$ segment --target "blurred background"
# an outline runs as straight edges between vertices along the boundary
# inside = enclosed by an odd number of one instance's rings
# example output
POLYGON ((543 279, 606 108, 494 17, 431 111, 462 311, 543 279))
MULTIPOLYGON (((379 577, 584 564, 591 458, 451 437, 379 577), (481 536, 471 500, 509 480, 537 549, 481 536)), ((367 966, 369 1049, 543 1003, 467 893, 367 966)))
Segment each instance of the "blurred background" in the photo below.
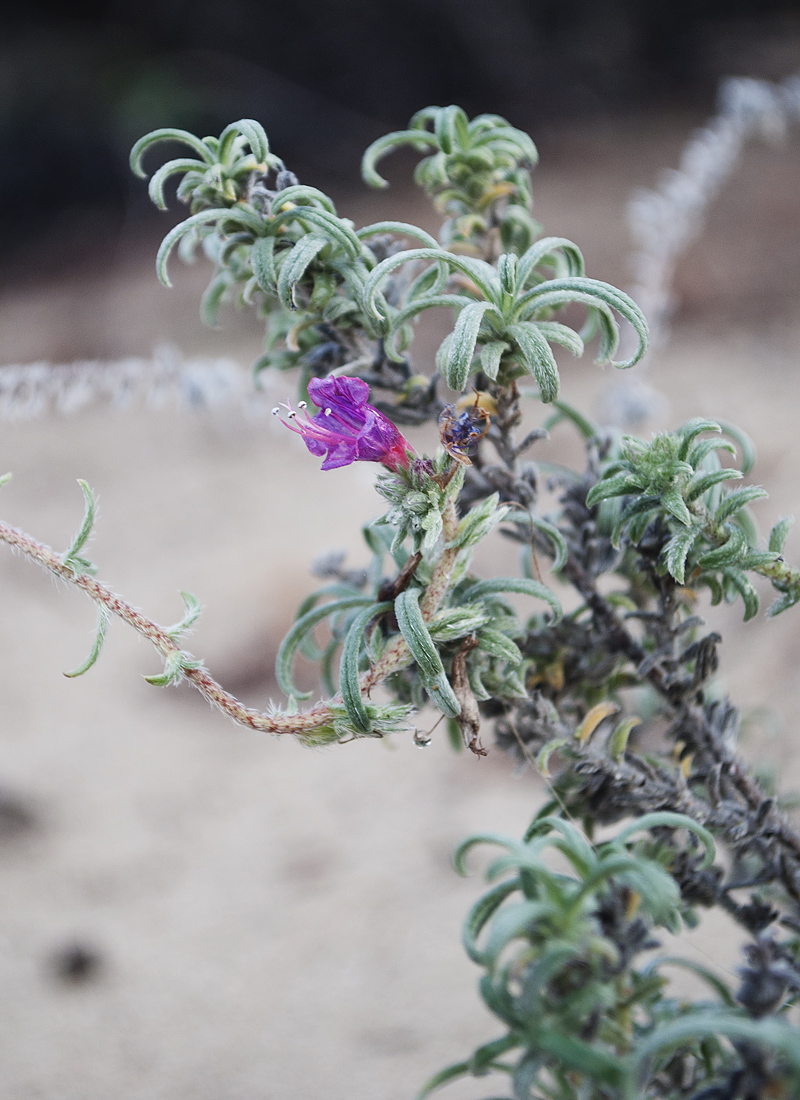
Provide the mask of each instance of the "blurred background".
MULTIPOLYGON (((474 993, 475 972, 458 946, 458 926, 479 887, 449 870, 451 848, 471 829, 522 832, 543 796, 539 784, 495 751, 485 762, 450 752, 439 729, 425 752, 404 738, 313 752, 231 728, 186 689, 158 691, 141 681, 159 662, 125 627, 115 625, 100 663, 81 681, 63 680, 89 647, 94 614, 87 602, 3 551, 0 555, 2 722, 0 765, 1 1100, 271 1100, 286 1096, 394 1100, 410 1097, 430 1074, 496 1033, 474 993)), ((654 187, 696 129, 714 114, 722 77, 783 81, 800 71, 800 6, 788 0, 320 0, 192 0, 22 5, 4 16, 0 53, 0 371, 26 364, 114 363, 157 354, 251 362, 260 352, 260 330, 254 319, 228 310, 218 331, 203 329, 196 310, 209 270, 173 264, 173 290, 158 285, 153 262, 158 242, 181 212, 157 213, 126 165, 132 141, 158 125, 214 134, 240 116, 261 120, 275 150, 303 181, 323 188, 358 225, 384 216, 412 220, 435 232, 437 219, 409 184, 413 159, 387 161, 391 190, 373 195, 358 180, 365 145, 428 104, 461 103, 469 113, 498 112, 532 134, 542 154, 535 176, 536 214, 548 233, 577 240, 590 275, 628 287, 633 281, 626 206, 635 188, 654 187)), ((0 472, 15 472, 2 497, 2 517, 58 548, 67 545, 81 514, 80 476, 100 492, 101 516, 92 552, 102 578, 162 623, 179 618, 178 588, 194 591, 206 608, 191 646, 225 685, 254 706, 278 697, 271 671, 277 645, 314 579, 308 573, 316 556, 339 547, 360 564, 359 525, 381 511, 368 466, 321 474, 300 442, 236 403, 204 413, 132 400, 126 411, 91 402, 71 414, 6 421, 0 433, 0 472)), ((772 494, 758 509, 764 525, 799 508, 800 138, 796 126, 774 141, 751 141, 675 273, 671 337, 642 374, 658 393, 648 428, 671 426, 699 413, 736 422, 758 441, 757 476, 772 494)), ((790 615, 741 627, 739 608, 708 610, 724 637, 722 683, 743 707, 743 751, 792 786, 800 784, 800 756, 791 736, 800 698, 797 625, 790 615)), ((602 404, 613 378, 588 360, 564 365, 565 396, 586 409, 602 404)), ((737 958, 730 929, 714 926, 678 946, 730 978, 737 958)), ((269 405, 291 393, 291 377, 268 380, 269 405)), ((554 438, 547 457, 578 458, 567 436, 554 438)), ((485 1096, 485 1081, 452 1088, 454 1100, 485 1096)), ((499 545, 483 563, 487 572, 508 556, 499 545)))

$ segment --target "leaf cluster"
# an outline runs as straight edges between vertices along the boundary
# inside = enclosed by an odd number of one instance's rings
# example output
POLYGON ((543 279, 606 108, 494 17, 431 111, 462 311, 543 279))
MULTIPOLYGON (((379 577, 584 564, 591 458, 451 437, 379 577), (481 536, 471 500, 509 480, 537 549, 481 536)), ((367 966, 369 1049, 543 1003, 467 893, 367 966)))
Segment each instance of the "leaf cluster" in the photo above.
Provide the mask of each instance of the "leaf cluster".
POLYGON ((493 886, 474 904, 464 924, 463 941, 468 955, 484 971, 478 987, 485 1004, 508 1029, 502 1037, 477 1049, 468 1060, 446 1068, 429 1083, 422 1095, 462 1076, 500 1072, 511 1077, 515 1100, 626 1100, 653 1095, 652 1088, 668 1100, 689 1096, 709 1081, 722 1081, 742 1063, 725 1039, 752 1044, 773 1065, 779 1065, 786 1083, 800 1081, 800 1057, 792 1028, 782 1020, 754 1021, 737 1003, 724 982, 701 966, 667 957, 640 958, 659 946, 651 934, 658 926, 676 932, 692 918, 670 869, 683 851, 702 869, 713 864, 715 845, 708 831, 680 813, 647 813, 608 841, 593 845, 573 823, 555 814, 552 802, 537 815, 522 841, 493 834, 470 837, 455 853, 456 868, 464 874, 466 855, 479 843, 501 848, 501 854, 489 864, 486 874, 493 886), (710 999, 692 1003, 669 998, 662 968, 677 963, 694 971, 709 986, 710 999))
POLYGON ((634 549, 646 548, 658 574, 669 574, 679 585, 706 586, 711 590, 713 603, 742 597, 747 620, 758 612, 759 597, 747 573, 752 572, 768 577, 781 595, 768 611, 772 617, 800 600, 800 573, 787 567, 780 556, 791 520, 782 520, 773 528, 767 548, 759 549, 756 529, 748 504, 769 494, 759 485, 728 489, 724 483, 743 478, 752 464, 752 445, 735 429, 701 418, 696 418, 673 433, 659 433, 649 443, 629 436, 623 440, 619 457, 605 464, 601 478, 586 496, 589 507, 605 500, 619 500, 611 537, 616 546, 622 541, 634 549), (719 451, 737 454, 732 438, 743 444, 745 471, 720 464, 719 451))

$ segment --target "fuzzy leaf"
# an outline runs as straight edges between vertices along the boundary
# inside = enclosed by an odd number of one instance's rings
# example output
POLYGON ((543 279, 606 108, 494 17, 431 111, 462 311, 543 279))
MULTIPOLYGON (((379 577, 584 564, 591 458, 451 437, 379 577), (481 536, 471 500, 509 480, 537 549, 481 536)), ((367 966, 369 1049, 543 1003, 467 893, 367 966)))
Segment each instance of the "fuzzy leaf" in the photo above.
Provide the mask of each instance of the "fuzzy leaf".
POLYGON ((98 610, 95 639, 89 655, 82 664, 69 672, 63 673, 66 678, 74 678, 83 674, 93 666, 99 657, 106 635, 111 615, 107 608, 101 605, 98 610))
POLYGON ((562 610, 560 602, 553 592, 544 585, 528 578, 502 578, 480 581, 469 587, 465 593, 465 597, 471 602, 502 592, 513 592, 531 596, 544 601, 549 605, 553 613, 551 623, 555 624, 562 619, 562 610))
POLYGON ((364 631, 367 625, 375 616, 391 610, 393 605, 389 600, 365 608, 356 615, 344 640, 340 666, 340 690, 350 723, 359 733, 366 734, 371 731, 372 724, 369 712, 363 701, 359 685, 359 659, 364 631))
POLYGON ((394 608, 400 630, 430 695, 442 711, 452 717, 456 717, 461 713, 461 708, 445 675, 441 658, 432 639, 419 607, 419 590, 411 587, 396 597, 394 608))
POLYGON ((509 325, 506 332, 515 342, 522 353, 526 365, 538 384, 541 400, 546 404, 556 399, 559 391, 559 377, 557 365, 548 341, 534 322, 509 325))
POLYGON ((700 527, 692 527, 678 532, 672 536, 662 551, 663 560, 670 575, 682 586, 685 582, 685 565, 688 554, 700 533, 700 527))
POLYGON ((282 264, 277 284, 278 297, 287 309, 292 309, 296 308, 293 298, 293 289, 295 284, 302 279, 311 263, 328 243, 323 237, 311 234, 296 243, 282 264))
POLYGON ((770 534, 769 543, 769 550, 781 554, 788 534, 794 522, 794 516, 788 516, 780 519, 774 526, 770 534))
POLYGON ((276 657, 275 668, 276 679, 280 688, 288 696, 303 700, 311 696, 310 692, 300 692, 294 685, 291 672, 294 655, 308 632, 327 617, 341 612, 372 605, 372 596, 352 596, 342 599, 333 601, 312 609, 298 619, 293 625, 281 643, 276 657))
POLYGON ((444 380, 449 387, 457 392, 461 392, 465 387, 469 376, 471 363, 474 355, 479 330, 485 313, 494 306, 487 302, 473 302, 461 310, 456 321, 449 347, 443 373, 444 380))

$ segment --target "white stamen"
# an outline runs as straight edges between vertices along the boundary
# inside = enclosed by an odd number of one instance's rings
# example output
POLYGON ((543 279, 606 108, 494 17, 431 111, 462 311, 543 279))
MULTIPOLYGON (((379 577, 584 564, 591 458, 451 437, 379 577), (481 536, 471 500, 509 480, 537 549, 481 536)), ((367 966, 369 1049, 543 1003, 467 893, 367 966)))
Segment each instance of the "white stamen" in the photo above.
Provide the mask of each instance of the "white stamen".
POLYGON ((291 419, 296 418, 297 414, 295 410, 289 410, 287 414, 287 418, 291 419))
POLYGON ((328 416, 332 415, 332 409, 330 408, 325 408, 324 413, 324 415, 328 416))
POLYGON ((298 405, 299 409, 304 410, 307 408, 307 402, 305 401, 300 401, 298 405))
POLYGON ((278 415, 280 411, 280 406, 276 406, 271 410, 273 416, 278 415))

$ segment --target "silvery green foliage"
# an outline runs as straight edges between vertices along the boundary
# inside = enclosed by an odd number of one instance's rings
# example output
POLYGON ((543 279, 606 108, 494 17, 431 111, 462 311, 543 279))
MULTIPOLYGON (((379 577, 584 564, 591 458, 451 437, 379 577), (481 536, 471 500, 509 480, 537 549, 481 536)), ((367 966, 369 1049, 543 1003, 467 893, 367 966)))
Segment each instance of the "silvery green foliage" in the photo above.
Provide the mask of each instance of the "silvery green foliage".
POLYGON ((764 1050, 763 1071, 788 1090, 800 1087, 800 1049, 796 1030, 785 1018, 753 1019, 737 1001, 725 981, 697 962, 651 953, 658 945, 652 934, 661 927, 675 934, 697 922, 669 869, 686 851, 697 875, 712 867, 715 853, 712 836, 688 817, 668 812, 646 814, 605 842, 592 844, 577 826, 553 813, 558 804, 550 803, 536 816, 522 842, 494 834, 474 836, 459 847, 454 862, 463 874, 466 854, 479 843, 501 849, 485 873, 492 886, 474 905, 464 924, 463 943, 471 959, 483 970, 480 986, 484 1002, 505 1027, 505 1034, 477 1049, 468 1060, 450 1066, 432 1079, 421 1096, 462 1076, 508 1075, 515 1100, 631 1100, 659 1096, 671 1100, 766 1095, 760 1092, 702 1091, 709 1081, 743 1081, 740 1050, 764 1050), (706 998, 694 1001, 669 997, 665 970, 678 966, 694 972, 706 984, 706 998))
POLYGON ((647 329, 640 311, 630 298, 610 285, 585 277, 581 252, 570 242, 556 237, 535 241, 540 229, 531 217, 530 169, 537 158, 531 139, 495 116, 482 116, 470 122, 459 108, 430 108, 414 117, 409 129, 381 140, 365 154, 364 175, 369 183, 383 184, 374 167, 377 158, 402 143, 431 153, 421 163, 416 177, 448 217, 440 243, 418 227, 396 222, 375 223, 357 230, 322 191, 301 184, 269 150, 268 139, 258 124, 246 119, 227 128, 219 139, 199 139, 182 131, 159 130, 139 140, 130 156, 133 169, 143 175, 142 158, 152 146, 164 141, 183 141, 197 156, 169 161, 150 179, 151 198, 162 207, 164 180, 179 174, 178 196, 193 212, 165 237, 156 260, 160 278, 169 286, 167 262, 176 245, 188 259, 200 242, 217 268, 203 301, 203 315, 212 325, 222 300, 254 305, 267 320, 267 355, 259 365, 304 366, 308 376, 331 371, 373 377, 382 369, 388 373, 387 387, 404 392, 411 378, 405 353, 413 340, 413 323, 426 310, 448 307, 455 311, 454 329, 441 346, 436 363, 450 388, 463 391, 476 371, 506 384, 521 376, 534 375, 544 402, 556 398, 560 378, 551 345, 558 344, 581 356, 586 338, 599 334, 598 361, 612 363, 619 341, 618 317, 632 325, 638 339, 635 352, 613 365, 627 368, 639 360, 647 347, 647 329), (565 306, 576 303, 586 308, 587 321, 580 333, 552 318, 565 306))
POLYGON ((745 439, 745 471, 720 464, 719 451, 737 454, 733 442, 723 437, 699 438, 724 431, 719 424, 698 417, 673 433, 658 433, 649 444, 632 437, 624 437, 619 458, 604 466, 602 477, 586 497, 589 506, 614 498, 621 501, 613 526, 612 539, 617 547, 622 539, 634 551, 655 528, 664 533, 655 569, 670 576, 680 585, 705 586, 711 589, 713 603, 742 597, 746 620, 758 613, 759 597, 746 573, 753 572, 769 578, 780 595, 768 612, 773 616, 800 601, 800 571, 786 565, 781 554, 791 521, 783 519, 773 528, 767 548, 758 549, 757 531, 747 505, 768 495, 759 485, 728 490, 723 483, 742 478, 752 465, 752 445, 745 439))
MULTIPOLYGON (((406 145, 422 156, 415 177, 444 218, 438 241, 415 226, 384 221, 357 230, 321 191, 299 184, 271 154, 264 134, 249 121, 229 128, 219 141, 186 139, 198 163, 172 162, 150 186, 158 203, 164 177, 185 172, 178 191, 192 213, 167 236, 158 257, 161 276, 175 244, 187 255, 200 242, 217 267, 205 301, 208 318, 225 297, 255 306, 267 320, 266 364, 301 367, 301 390, 313 376, 356 375, 392 398, 374 404, 400 424, 439 419, 442 449, 377 479, 389 511, 364 531, 372 562, 364 573, 329 564, 324 585, 304 603, 278 654, 277 680, 296 708, 301 697, 291 672, 297 652, 319 662, 323 687, 335 699, 329 724, 307 739, 315 743, 388 733, 429 702, 448 718, 454 740, 481 754, 480 725, 494 724, 497 743, 546 775, 555 796, 521 843, 487 835, 505 853, 488 869, 493 885, 468 916, 464 946, 483 971, 480 994, 506 1032, 430 1082, 433 1089, 463 1074, 509 1073, 515 1100, 711 1100, 794 1095, 800 1085, 799 1038, 787 1014, 800 992, 800 840, 735 755, 736 710, 714 688, 719 634, 703 630, 696 589, 709 588, 713 602, 742 598, 747 619, 759 608, 752 574, 768 578, 779 593, 772 615, 798 601, 800 576, 781 556, 790 521, 781 519, 761 546, 748 505, 765 494, 757 485, 731 486, 750 471, 753 447, 735 428, 700 419, 648 441, 609 433, 560 400, 554 344, 580 356, 586 339, 599 335, 599 360, 615 361, 622 319, 633 328, 636 349, 615 364, 630 367, 647 347, 647 330, 639 307, 617 289, 586 277, 579 248, 567 240, 543 236, 533 218, 529 172, 537 158, 531 139, 494 115, 470 119, 454 107, 425 109, 403 130, 375 142, 363 159, 366 182, 383 187, 376 165, 391 150, 406 145), (750 936, 738 991, 686 960, 654 957, 653 931, 696 922, 699 908, 721 905, 750 936), (578 432, 586 448, 586 468, 550 472, 558 503, 546 514, 539 509, 542 470, 521 455, 564 423, 578 432), (472 550, 498 529, 520 546, 520 576, 482 579, 471 571, 472 550), (454 321, 426 374, 412 365, 414 323, 427 309, 451 308, 454 321), (518 441, 520 385, 530 378, 533 394, 553 409, 540 428, 518 441), (670 995, 666 966, 692 967, 708 985, 708 998, 686 1002, 670 995), (390 704, 375 705, 361 687, 387 658, 390 704), (574 594, 568 614, 540 577, 545 561, 574 594), (437 393, 438 376, 457 392, 476 386, 475 403, 443 408, 437 393), (566 304, 584 306, 587 322, 579 332, 557 317, 566 304), (592 842, 595 823, 614 824, 633 819, 612 841, 592 842), (567 859, 568 871, 553 868, 549 852, 567 859), (727 857, 715 863, 712 835, 727 857)), ((721 122, 699 137, 656 201, 638 205, 660 265, 661 282, 751 129, 796 108, 793 84, 765 98, 761 85, 729 84, 721 122)), ((134 160, 162 135, 140 142, 134 160)))

